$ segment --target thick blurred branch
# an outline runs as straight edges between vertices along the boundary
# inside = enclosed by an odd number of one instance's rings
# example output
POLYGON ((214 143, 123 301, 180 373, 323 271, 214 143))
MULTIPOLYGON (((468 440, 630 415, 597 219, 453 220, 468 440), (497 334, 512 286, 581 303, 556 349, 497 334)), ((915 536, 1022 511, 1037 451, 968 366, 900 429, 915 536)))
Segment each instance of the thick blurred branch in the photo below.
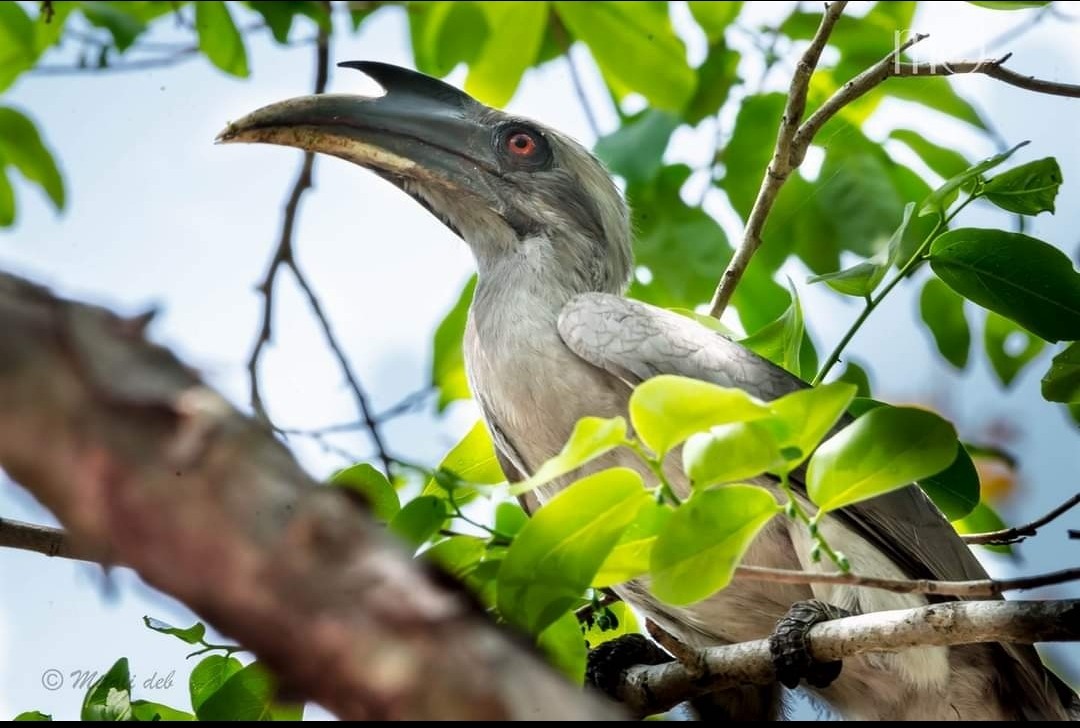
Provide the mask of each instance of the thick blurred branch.
MULTIPOLYGON (((904 610, 880 612, 824 622, 810 629, 808 643, 815 660, 825 662, 838 660, 869 652, 902 650, 916 647, 958 645, 985 642, 1006 642, 1018 644, 1080 640, 1080 600, 1018 601, 954 602, 904 610)), ((654 666, 636 666, 626 671, 617 697, 635 714, 641 716, 659 713, 689 699, 720 689, 753 684, 770 684, 776 679, 767 639, 695 651, 690 658, 654 666)))
POLYGON ((292 699, 317 701, 344 719, 607 719, 617 717, 614 709, 557 676, 522 642, 493 625, 481 607, 456 584, 415 560, 343 492, 314 483, 265 426, 240 414, 171 354, 143 339, 144 319, 123 319, 101 308, 65 301, 21 279, 0 273, 0 451, 0 467, 54 512, 67 531, 70 553, 134 568, 146 582, 178 599, 272 667, 292 699))

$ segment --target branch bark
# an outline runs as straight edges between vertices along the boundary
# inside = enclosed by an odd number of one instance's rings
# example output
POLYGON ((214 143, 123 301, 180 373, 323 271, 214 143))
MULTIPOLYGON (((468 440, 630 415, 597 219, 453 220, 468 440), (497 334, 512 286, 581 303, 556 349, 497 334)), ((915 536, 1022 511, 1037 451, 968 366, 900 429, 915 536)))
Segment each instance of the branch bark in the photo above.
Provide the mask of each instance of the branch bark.
POLYGON ((991 532, 963 535, 962 538, 966 544, 991 545, 1008 545, 1018 543, 1029 537, 1037 536, 1037 530, 1046 525, 1080 504, 1080 493, 1078 493, 1042 517, 1023 525, 991 532))
MULTIPOLYGON (((1008 642, 1020 644, 1080 640, 1080 600, 1028 601, 953 602, 903 610, 887 611, 835 620, 816 625, 809 631, 809 646, 817 661, 834 661, 869 652, 896 651, 917 647, 958 645, 985 642, 1008 642)), ((764 639, 702 650, 683 662, 676 661, 654 666, 639 666, 628 669, 621 683, 618 698, 638 716, 657 714, 692 698, 720 689, 743 685, 772 683, 776 678, 768 642, 764 639)))
POLYGON ((149 583, 178 599, 275 669, 290 697, 317 701, 344 719, 605 719, 619 714, 609 705, 565 682, 514 636, 497 629, 466 593, 429 567, 413 560, 344 493, 312 481, 265 426, 240 414, 172 355, 142 338, 146 318, 124 319, 100 308, 63 300, 23 280, 0 272, 0 465, 56 514, 69 534, 72 552, 97 561, 131 566, 149 583))

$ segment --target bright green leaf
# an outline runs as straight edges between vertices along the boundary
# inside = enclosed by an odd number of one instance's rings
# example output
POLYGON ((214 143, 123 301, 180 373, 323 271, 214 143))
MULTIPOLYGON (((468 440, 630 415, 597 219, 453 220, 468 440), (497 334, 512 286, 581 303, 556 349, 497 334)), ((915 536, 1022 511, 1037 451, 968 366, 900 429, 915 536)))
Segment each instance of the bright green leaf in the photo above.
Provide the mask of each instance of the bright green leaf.
POLYGON ((856 395, 856 386, 843 382, 834 382, 790 393, 773 401, 769 406, 776 417, 773 421, 781 426, 777 445, 782 449, 795 449, 801 454, 789 459, 787 470, 791 471, 806 459, 833 428, 843 415, 856 395))
MULTIPOLYGON (((14 108, 0 106, 0 167, 6 162, 15 166, 26 179, 39 185, 48 196, 57 210, 62 209, 65 203, 65 192, 63 180, 53 156, 43 142, 32 121, 14 108)), ((2 212, 0 212, 0 223, 2 223, 2 212)))
POLYGON ((712 43, 722 39, 726 28, 736 19, 743 6, 743 2, 712 2, 692 1, 688 3, 690 12, 705 33, 708 40, 712 43))
POLYGON ((785 460, 780 451, 780 445, 773 428, 765 421, 751 421, 715 426, 707 432, 694 434, 685 443, 682 451, 684 471, 688 474, 694 487, 701 488, 716 484, 751 478, 766 472, 776 472, 785 466, 785 460))
POLYGON ((738 337, 735 332, 718 319, 710 315, 698 313, 689 309, 675 307, 667 309, 672 312, 693 320, 710 330, 719 333, 728 338, 733 339, 738 337))
POLYGON ((510 101, 526 69, 533 65, 537 59, 548 22, 549 7, 547 2, 505 2, 477 4, 485 15, 489 31, 475 58, 471 62, 465 84, 465 91, 487 104, 500 107, 510 101))
POLYGON ((584 417, 577 422, 566 444, 559 454, 542 464, 532 476, 525 480, 511 486, 510 493, 516 495, 526 492, 572 471, 627 441, 626 421, 621 417, 607 419, 592 417, 584 417))
POLYGON ((431 384, 439 390, 438 409, 441 413, 453 400, 467 399, 471 396, 464 368, 463 341, 468 311, 476 285, 476 277, 472 276, 465 285, 456 303, 440 323, 435 332, 433 342, 433 355, 431 373, 431 384))
POLYGON ((947 180, 961 174, 972 165, 970 161, 954 149, 933 143, 917 132, 905 129, 895 129, 890 133, 890 137, 903 143, 913 150, 932 171, 943 179, 947 180))
POLYGON ((195 715, 161 704, 144 700, 138 700, 131 703, 133 719, 141 722, 164 721, 195 721, 195 715))
POLYGON ((1044 211, 1055 212, 1054 202, 1063 179, 1061 171, 1056 159, 1049 157, 1028 163, 1002 173, 987 181, 983 188, 985 198, 1003 209, 1020 214, 1029 215, 1036 215, 1044 211))
POLYGON ((132 719, 130 698, 131 680, 127 658, 121 658, 112 666, 108 672, 89 689, 83 701, 80 719, 84 721, 126 721, 132 719))
POLYGON ((792 285, 791 294, 791 302, 786 311, 777 319, 740 341, 742 345, 778 365, 797 376, 801 376, 801 351, 805 336, 804 320, 800 301, 796 290, 792 285))
POLYGON ((640 475, 628 468, 611 468, 585 477, 563 490, 537 511, 517 536, 508 551, 498 575, 498 609, 505 618, 535 634, 542 632, 580 599, 626 528, 649 498, 640 475))
POLYGON ((233 673, 219 688, 206 698, 195 711, 199 721, 259 721, 271 719, 273 708, 272 702, 276 691, 273 679, 265 667, 255 662, 233 673))
POLYGON ((602 626, 601 619, 596 618, 599 613, 594 613, 594 622, 585 632, 585 640, 590 649, 594 649, 599 645, 625 635, 638 633, 640 629, 635 614, 625 602, 618 601, 604 608, 603 620, 608 624, 602 626))
POLYGON ((205 701, 213 695, 235 674, 244 668, 242 664, 236 657, 217 655, 212 655, 201 660, 192 671, 189 680, 189 691, 192 705, 197 714, 205 701))
MULTIPOLYGON (((483 421, 479 419, 465 436, 451 450, 438 465, 439 470, 452 473, 456 476, 458 485, 454 490, 453 497, 457 505, 462 505, 475 497, 477 490, 467 485, 492 485, 505 481, 506 477, 502 472, 490 435, 483 421)), ((436 478, 432 478, 425 486, 422 495, 433 495, 445 499, 449 494, 436 478)))
POLYGON ((451 515, 444 500, 435 496, 420 496, 405 504, 389 523, 390 531, 408 544, 418 547, 435 535, 451 515))
POLYGON ((958 442, 952 425, 930 412, 914 408, 882 407, 871 410, 821 445, 810 460, 807 472, 807 491, 810 498, 823 511, 831 511, 906 486, 914 481, 934 475, 948 468, 957 457, 958 442))
POLYGON ((14 722, 35 721, 52 721, 53 719, 51 715, 43 713, 39 711, 28 711, 18 714, 13 720, 14 722))
POLYGON ((129 3, 123 3, 88 1, 80 3, 80 7, 85 17, 92 25, 107 29, 112 36, 117 51, 122 53, 132 45, 137 37, 147 30, 146 23, 126 7, 129 3))
POLYGON ((647 380, 638 386, 630 397, 629 412, 633 428, 639 438, 660 457, 692 435, 718 425, 760 419, 771 415, 768 406, 739 389, 725 387, 698 380, 670 375, 660 375, 647 380))
POLYGON ((989 311, 986 316, 984 332, 984 346, 993 369, 1003 385, 1008 387, 1023 368, 1033 360, 1044 348, 1045 342, 1021 328, 1008 319, 989 311))
POLYGON ((919 210, 919 216, 935 213, 944 216, 945 209, 953 198, 956 192, 974 181, 984 173, 1000 165, 1010 157, 1018 150, 1030 142, 1025 141, 1018 144, 1005 152, 992 156, 973 165, 961 173, 948 179, 925 200, 919 210))
POLYGON ((494 523, 495 530, 501 535, 513 537, 528 523, 529 517, 517 503, 503 502, 496 507, 494 523))
POLYGON ((938 278, 930 277, 925 283, 920 296, 920 313, 942 356, 957 369, 965 369, 968 360, 971 340, 970 328, 964 310, 964 299, 953 291, 938 278))
POLYGON ((143 620, 145 626, 154 631, 176 637, 184 642, 188 644, 198 644, 202 642, 205 636, 206 630, 205 626, 202 622, 197 622, 189 628, 178 628, 156 619, 144 615, 143 620))
POLYGON ((870 397, 872 394, 872 388, 869 376, 864 367, 850 360, 848 360, 843 371, 836 380, 846 382, 856 387, 856 396, 861 397, 870 397))
POLYGON ((198 34, 200 51, 217 67, 226 73, 239 77, 247 77, 249 73, 247 54, 243 38, 239 32, 225 3, 218 0, 201 0, 195 3, 195 23, 198 34))
POLYGON ((677 509, 660 534, 652 551, 651 564, 652 592, 666 603, 680 605, 696 602, 727 586, 744 554, 760 530, 781 510, 772 494, 757 485, 736 484, 699 492, 677 509))
POLYGON ((1022 234, 990 229, 963 228, 944 233, 931 245, 931 265, 935 273, 956 292, 984 307, 1010 319, 1048 341, 1080 339, 1080 278, 1068 257, 1058 249, 1044 242, 1022 234))
POLYGON ((696 76, 688 64, 684 45, 672 27, 666 3, 612 1, 608 2, 556 2, 555 6, 561 20, 574 36, 588 46, 602 72, 626 88, 641 94, 656 108, 676 112, 681 111, 695 90, 696 76))
POLYGON ((330 484, 339 487, 343 487, 361 494, 371 506, 372 512, 377 519, 383 522, 389 522, 400 509, 398 494, 384 474, 368 463, 359 463, 338 471, 331 476, 330 484))
POLYGON ((947 469, 935 475, 920 479, 917 483, 949 520, 955 520, 966 516, 978 505, 980 497, 980 480, 973 461, 965 448, 961 445, 957 450, 956 459, 947 469))
POLYGON ((599 139, 595 146, 595 153, 612 171, 626 179, 628 183, 650 181, 657 175, 662 165, 662 159, 672 133, 679 125, 679 118, 672 114, 654 109, 648 109, 625 121, 613 132, 599 139))
POLYGON ((1074 342, 1055 356, 1048 372, 1041 381, 1042 396, 1049 401, 1068 403, 1080 402, 1080 344, 1074 342))
POLYGON ((485 555, 486 545, 484 539, 472 536, 458 535, 439 542, 423 553, 424 558, 428 559, 442 567, 449 574, 459 580, 465 580, 477 567, 485 555))
POLYGON ((2 164, 0 164, 0 227, 7 227, 13 224, 15 219, 15 206, 14 191, 4 169, 2 164))
POLYGON ((574 613, 568 611, 542 632, 537 639, 537 645, 551 664, 576 685, 583 685, 587 659, 587 646, 578 621, 574 613))
POLYGON ((673 513, 671 509, 651 499, 643 503, 635 518, 623 532, 619 540, 603 563, 592 582, 593 587, 600 588, 620 584, 647 573, 649 569, 651 551, 657 536, 673 513))
POLYGON ((1049 0, 1044 0, 1040 1, 1036 0, 999 1, 989 0, 980 1, 976 0, 970 0, 970 4, 990 9, 999 10, 1017 10, 1042 7, 1046 6, 1050 4, 1049 0))
POLYGON ((486 14, 478 2, 449 2, 430 2, 408 3, 406 9, 408 13, 413 52, 417 69, 424 73, 439 77, 447 75, 460 63, 471 63, 478 55, 486 44, 489 33, 486 14))

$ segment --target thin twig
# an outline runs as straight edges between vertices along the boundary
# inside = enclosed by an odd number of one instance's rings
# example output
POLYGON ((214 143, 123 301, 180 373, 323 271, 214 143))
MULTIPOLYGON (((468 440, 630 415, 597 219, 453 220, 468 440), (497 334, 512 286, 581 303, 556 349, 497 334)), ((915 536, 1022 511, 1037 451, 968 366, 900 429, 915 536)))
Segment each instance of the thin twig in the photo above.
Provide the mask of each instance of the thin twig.
POLYGON ((774 152, 765 174, 747 223, 743 238, 722 276, 710 306, 710 315, 719 318, 728 304, 735 289, 761 242, 761 237, 767 217, 783 184, 793 170, 791 163, 791 145, 804 114, 809 82, 834 26, 847 4, 845 0, 839 0, 827 6, 816 33, 798 63, 791 82, 774 152))
MULTIPOLYGON (((436 390, 430 386, 426 386, 409 394, 385 410, 374 415, 373 419, 380 425, 409 413, 419 408, 430 396, 436 390)), ((309 437, 324 436, 330 434, 344 433, 367 429, 369 425, 363 420, 354 420, 319 427, 303 428, 296 427, 284 428, 275 428, 282 434, 309 437)))
POLYGON ((956 581, 945 581, 922 579, 896 579, 865 576, 852 573, 823 573, 752 566, 738 566, 735 571, 735 579, 794 584, 828 584, 875 588, 896 593, 917 594, 928 594, 968 598, 985 598, 1001 596, 1004 592, 1031 589, 1080 580, 1080 568, 1071 568, 1028 577, 956 581))
POLYGON ((56 528, 7 519, 0 517, 0 547, 36 552, 47 556, 92 562, 101 560, 74 547, 64 530, 56 528))
POLYGON ((1056 519, 1080 503, 1080 493, 1078 493, 1045 515, 1029 523, 1019 526, 991 532, 963 535, 962 538, 966 544, 990 545, 1006 545, 1018 543, 1029 537, 1035 536, 1038 529, 1056 519))
POLYGON ((1080 98, 1080 85, 1046 80, 1018 73, 1002 66, 1013 54, 1008 54, 1000 58, 991 60, 965 60, 942 63, 902 63, 893 68, 890 77, 946 76, 958 74, 981 74, 1020 88, 1040 93, 1075 98, 1080 98))
POLYGON ((45 76, 79 75, 90 72, 99 73, 141 71, 174 66, 198 56, 198 47, 186 47, 170 55, 115 64, 99 65, 62 65, 40 64, 29 70, 29 74, 45 76))

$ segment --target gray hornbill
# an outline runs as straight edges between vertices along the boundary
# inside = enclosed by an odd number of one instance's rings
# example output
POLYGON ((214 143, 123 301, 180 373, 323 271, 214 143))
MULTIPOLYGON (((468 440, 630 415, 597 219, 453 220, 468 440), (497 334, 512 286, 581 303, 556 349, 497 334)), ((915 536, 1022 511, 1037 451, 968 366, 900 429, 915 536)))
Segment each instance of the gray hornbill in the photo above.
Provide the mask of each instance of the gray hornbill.
MULTIPOLYGON (((762 399, 771 399, 807 385, 750 351, 684 317, 622 297, 632 270, 631 233, 627 209, 609 173, 584 147, 551 129, 482 105, 453 86, 413 71, 375 62, 340 63, 366 73, 385 89, 380 97, 328 94, 291 99, 259 109, 227 127, 218 141, 270 143, 338 156, 376 172, 416 199, 470 246, 480 273, 466 331, 465 356, 469 380, 509 478, 527 474, 561 449, 579 417, 625 415, 632 387, 651 376, 668 372, 741 388, 762 399)), ((1074 695, 1043 666, 1032 648, 1007 645, 976 645, 956 648, 930 647, 849 659, 838 679, 814 691, 847 717, 927 719, 1066 718, 1074 695)), ((737 582, 707 600, 681 609, 657 602, 642 583, 630 583, 616 591, 690 646, 729 643, 769 636, 797 602, 796 622, 842 613, 897 609, 926 603, 922 597, 848 587, 737 582)), ((937 508, 914 486, 836 512, 821 525, 831 544, 845 552, 861 572, 887 577, 978 579, 986 574, 937 508)), ((793 569, 815 569, 805 528, 777 518, 755 539, 745 563, 793 569)), ((746 689, 718 697, 740 718, 778 715, 782 691, 746 689)), ((594 467, 618 464, 644 469, 636 459, 614 451, 594 467)), ((673 461, 671 479, 685 495, 688 484, 673 461)), ((540 500, 549 499, 563 483, 540 489, 540 500)), ((786 674, 795 668, 790 659, 779 666, 786 674)), ((784 682, 798 683, 798 675, 784 674, 784 682)))

